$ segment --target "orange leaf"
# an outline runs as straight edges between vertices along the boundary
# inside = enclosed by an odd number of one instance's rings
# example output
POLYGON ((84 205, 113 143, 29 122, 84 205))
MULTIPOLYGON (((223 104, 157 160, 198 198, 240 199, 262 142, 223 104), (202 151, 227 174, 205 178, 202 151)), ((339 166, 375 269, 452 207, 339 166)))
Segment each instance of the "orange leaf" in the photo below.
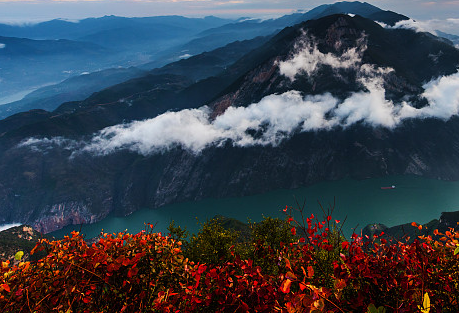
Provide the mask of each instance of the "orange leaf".
POLYGON ((314 275, 314 270, 312 266, 308 266, 307 268, 308 274, 308 278, 312 278, 314 275))
POLYGON ((339 290, 341 290, 345 288, 346 286, 346 281, 343 279, 336 279, 334 284, 336 289, 339 290))
POLYGON ((292 271, 291 265, 289 259, 285 258, 284 259, 286 263, 286 267, 292 271))
POLYGON ((285 293, 289 293, 290 292, 290 288, 291 282, 289 279, 288 279, 284 280, 284 281, 281 286, 281 291, 285 293))

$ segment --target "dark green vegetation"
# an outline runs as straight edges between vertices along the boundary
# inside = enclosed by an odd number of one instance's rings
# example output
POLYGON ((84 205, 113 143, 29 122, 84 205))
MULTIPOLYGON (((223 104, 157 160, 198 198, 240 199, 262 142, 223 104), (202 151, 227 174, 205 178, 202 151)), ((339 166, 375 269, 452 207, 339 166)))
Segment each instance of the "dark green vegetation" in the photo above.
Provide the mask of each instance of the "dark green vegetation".
POLYGON ((171 237, 182 242, 185 256, 196 262, 207 263, 217 263, 221 261, 229 261, 233 259, 235 252, 244 258, 252 259, 266 267, 271 267, 270 263, 265 263, 263 253, 259 247, 273 251, 281 249, 283 245, 293 242, 298 239, 291 232, 291 227, 287 221, 276 218, 266 217, 261 222, 245 224, 237 220, 218 216, 213 219, 207 221, 201 224, 199 232, 190 236, 185 229, 180 226, 176 226, 174 222, 170 224, 168 229, 171 237))
POLYGON ((31 250, 33 249, 38 241, 43 238, 52 239, 51 237, 42 234, 35 230, 31 226, 25 225, 14 227, 0 232, 0 258, 3 260, 8 260, 13 261, 16 253, 23 250, 24 254, 22 257, 22 261, 36 260, 45 256, 44 253, 40 253, 37 255, 30 255, 31 250))

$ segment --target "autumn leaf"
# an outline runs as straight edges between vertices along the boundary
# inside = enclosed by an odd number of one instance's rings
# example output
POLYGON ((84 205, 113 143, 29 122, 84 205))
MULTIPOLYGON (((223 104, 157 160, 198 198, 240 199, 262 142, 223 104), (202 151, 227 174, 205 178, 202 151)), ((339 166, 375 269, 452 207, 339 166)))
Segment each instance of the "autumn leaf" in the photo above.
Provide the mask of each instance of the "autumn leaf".
POLYGON ((10 288, 8 284, 2 284, 1 286, 5 291, 10 292, 10 288))
POLYGON ((428 294, 427 291, 424 295, 423 300, 423 302, 422 306, 420 306, 418 305, 419 310, 423 313, 429 313, 430 311, 430 299, 428 294))
POLYGON ((284 280, 281 286, 281 291, 284 293, 289 293, 290 291, 290 287, 291 283, 290 279, 285 279, 287 280, 284 280))
POLYGON ((18 251, 15 255, 15 259, 19 261, 21 260, 24 254, 24 252, 22 251, 18 251))
POLYGON ((314 270, 312 266, 308 266, 307 268, 308 278, 312 278, 314 275, 314 270))

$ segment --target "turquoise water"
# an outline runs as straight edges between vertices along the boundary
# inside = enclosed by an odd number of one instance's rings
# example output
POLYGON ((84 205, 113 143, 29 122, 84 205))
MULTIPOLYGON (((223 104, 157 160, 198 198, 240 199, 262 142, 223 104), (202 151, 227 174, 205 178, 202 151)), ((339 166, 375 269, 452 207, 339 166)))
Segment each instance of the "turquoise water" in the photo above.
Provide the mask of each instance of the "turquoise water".
MULTIPOLYGON (((393 176, 358 181, 347 179, 338 181, 317 183, 311 186, 290 190, 278 190, 258 195, 234 198, 210 199, 194 202, 190 202, 167 205, 158 209, 142 209, 126 217, 117 217, 111 216, 97 223, 89 225, 81 225, 81 231, 89 238, 99 235, 102 230, 109 233, 127 230, 131 233, 136 233, 145 228, 145 223, 157 224, 155 230, 159 232, 167 232, 167 227, 172 219, 179 225, 186 226, 189 231, 196 232, 198 228, 197 219, 202 222, 217 215, 221 215, 238 219, 245 222, 249 218, 254 222, 262 220, 263 216, 284 217, 282 210, 287 205, 296 207, 295 197, 301 204, 306 200, 305 211, 308 217, 311 213, 322 215, 318 201, 326 208, 333 204, 334 198, 336 202, 333 218, 343 220, 347 217, 344 229, 346 235, 351 234, 353 228, 360 229, 370 223, 382 223, 390 227, 409 222, 425 223, 440 216, 441 212, 459 210, 459 182, 448 182, 409 176, 393 176), (381 190, 381 186, 390 186, 395 185, 395 189, 381 190)), ((51 234, 57 237, 61 237, 73 230, 80 230, 80 225, 73 225, 51 234)))

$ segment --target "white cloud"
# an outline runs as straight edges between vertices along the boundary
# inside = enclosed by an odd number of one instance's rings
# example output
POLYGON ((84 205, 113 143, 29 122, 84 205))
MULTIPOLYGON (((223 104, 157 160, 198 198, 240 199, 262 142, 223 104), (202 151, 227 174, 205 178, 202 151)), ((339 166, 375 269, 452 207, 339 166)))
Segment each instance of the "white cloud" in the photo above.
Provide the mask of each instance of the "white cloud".
POLYGON ((2 49, 6 47, 7 46, 3 43, 0 43, 0 49, 2 49))
POLYGON ((403 117, 419 117, 423 118, 432 117, 446 120, 453 116, 458 115, 459 111, 459 71, 452 75, 440 77, 424 85, 425 90, 422 95, 424 97, 428 100, 429 104, 428 106, 418 109, 410 109, 410 113, 405 113, 403 117))
POLYGON ((417 109, 406 102, 396 103, 385 98, 384 77, 393 70, 389 68, 378 68, 370 64, 363 64, 361 58, 366 47, 363 39, 358 47, 344 51, 341 55, 323 54, 318 50, 316 45, 304 41, 296 47, 295 52, 289 59, 278 63, 281 73, 293 81, 298 74, 311 75, 322 65, 330 66, 335 70, 352 68, 357 74, 357 82, 361 84, 363 90, 352 94, 342 101, 328 93, 314 96, 303 95, 298 91, 289 91, 282 94, 274 94, 264 97, 260 102, 251 104, 246 107, 230 107, 222 114, 213 119, 211 109, 205 106, 197 109, 188 109, 175 112, 167 112, 151 119, 108 127, 95 134, 89 142, 77 142, 60 137, 39 139, 30 138, 19 145, 42 151, 49 147, 58 146, 78 153, 87 152, 98 155, 103 155, 126 149, 145 155, 163 152, 178 146, 196 153, 210 146, 220 146, 227 142, 231 142, 235 146, 271 145, 275 146, 295 133, 349 127, 357 123, 363 123, 369 126, 391 128, 397 127, 403 120, 413 118, 439 118, 445 120, 459 114, 459 72, 435 79, 423 86, 424 90, 422 95, 428 102, 427 106, 417 109))
POLYGON ((16 223, 12 224, 10 224, 0 225, 0 232, 14 227, 20 226, 22 224, 16 223))
POLYGON ((168 112, 152 119, 108 127, 93 137, 92 141, 81 150, 99 155, 109 154, 121 149, 127 149, 145 155, 163 152, 177 146, 198 153, 211 145, 220 146, 229 139, 234 146, 277 145, 297 132, 328 130, 338 127, 346 128, 360 122, 372 127, 394 128, 407 118, 436 118, 447 119, 459 112, 459 73, 449 76, 445 76, 427 83, 423 94, 429 102, 428 106, 418 109, 405 102, 398 103, 385 99, 382 77, 360 78, 367 91, 355 92, 343 102, 327 93, 322 95, 303 97, 299 91, 291 91, 278 95, 271 95, 246 107, 230 107, 213 121, 210 117, 211 112, 207 106, 196 109, 189 109, 176 112, 168 112))
POLYGON ((439 20, 441 19, 419 20, 413 20, 413 19, 398 21, 394 26, 390 26, 382 22, 376 22, 382 26, 382 27, 390 29, 409 29, 413 30, 417 32, 428 32, 434 35, 438 35, 437 30, 447 33, 455 35, 459 35, 458 26, 459 28, 459 19, 449 18, 450 19, 439 20))
POLYGON ((280 73, 293 80, 297 74, 306 74, 311 77, 318 69, 322 65, 327 65, 337 70, 340 69, 344 69, 355 68, 361 61, 362 54, 366 49, 366 44, 364 36, 360 39, 356 46, 345 51, 340 55, 336 55, 332 53, 322 53, 317 47, 317 45, 313 39, 304 34, 299 42, 295 45, 293 57, 288 60, 284 61, 278 63, 280 73))
POLYGON ((59 137, 47 138, 34 138, 34 137, 26 139, 19 143, 17 147, 20 148, 27 147, 34 151, 39 152, 43 152, 49 150, 56 147, 60 147, 69 150, 74 150, 79 148, 84 143, 73 140, 58 136, 59 137))
POLYGON ((182 55, 181 55, 177 58, 182 59, 186 59, 192 56, 192 55, 187 53, 182 55))
POLYGON ((435 35, 436 35, 435 29, 431 29, 430 25, 426 22, 420 22, 410 19, 408 20, 404 20, 397 22, 394 26, 390 27, 390 26, 386 28, 401 29, 411 29, 417 32, 429 32, 435 35))

